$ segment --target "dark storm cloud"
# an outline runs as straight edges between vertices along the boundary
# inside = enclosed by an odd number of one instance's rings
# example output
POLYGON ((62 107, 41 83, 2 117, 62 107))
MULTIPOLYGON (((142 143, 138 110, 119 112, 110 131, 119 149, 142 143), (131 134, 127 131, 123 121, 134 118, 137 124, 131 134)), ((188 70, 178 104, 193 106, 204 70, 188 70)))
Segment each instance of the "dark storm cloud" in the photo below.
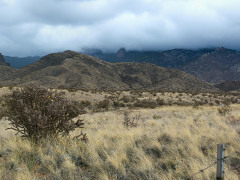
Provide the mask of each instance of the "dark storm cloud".
POLYGON ((32 55, 43 54, 70 49, 78 51, 85 47, 92 48, 98 48, 110 51, 116 51, 119 47, 124 47, 128 49, 145 50, 155 50, 177 48, 192 48, 215 47, 222 46, 235 49, 240 49, 240 12, 238 8, 240 5, 240 1, 236 0, 140 0, 46 0, 0 0, 0 53, 11 55, 32 55))

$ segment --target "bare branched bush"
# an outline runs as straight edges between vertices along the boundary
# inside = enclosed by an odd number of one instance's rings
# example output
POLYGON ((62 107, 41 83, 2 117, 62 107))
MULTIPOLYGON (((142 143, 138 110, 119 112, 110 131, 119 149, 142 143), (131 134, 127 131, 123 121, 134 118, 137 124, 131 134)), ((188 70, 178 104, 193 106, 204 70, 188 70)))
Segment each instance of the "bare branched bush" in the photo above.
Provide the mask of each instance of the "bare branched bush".
POLYGON ((161 106, 165 105, 164 104, 164 101, 162 99, 158 98, 156 100, 152 99, 148 99, 138 100, 133 104, 134 107, 149 108, 155 108, 161 106))
POLYGON ((76 117, 80 114, 83 114, 84 112, 79 103, 67 99, 60 93, 56 91, 49 91, 48 89, 44 88, 31 84, 21 89, 17 89, 11 94, 5 96, 5 100, 4 105, 5 109, 4 115, 8 117, 8 121, 10 121, 11 129, 17 131, 17 134, 20 134, 24 137, 30 138, 35 142, 42 138, 51 137, 55 137, 59 135, 68 135, 69 133, 77 128, 83 128, 84 124, 82 120, 73 121, 72 119, 76 117))
POLYGON ((142 100, 137 100, 133 105, 134 107, 149 108, 156 108, 157 106, 157 105, 156 101, 149 99, 146 99, 142 100))
POLYGON ((127 112, 124 113, 124 118, 123 125, 127 128, 137 127, 140 119, 141 119, 141 116, 138 114, 134 116, 130 117, 130 114, 127 112))
POLYGON ((194 101, 193 108, 194 109, 199 109, 203 104, 204 106, 204 103, 200 101, 194 101))
POLYGON ((98 112, 99 111, 106 110, 107 111, 110 107, 110 101, 107 99, 103 99, 105 100, 100 101, 96 104, 98 112))
POLYGON ((224 103, 226 104, 222 104, 222 105, 218 110, 218 111, 221 115, 225 115, 231 111, 232 110, 229 103, 224 103))

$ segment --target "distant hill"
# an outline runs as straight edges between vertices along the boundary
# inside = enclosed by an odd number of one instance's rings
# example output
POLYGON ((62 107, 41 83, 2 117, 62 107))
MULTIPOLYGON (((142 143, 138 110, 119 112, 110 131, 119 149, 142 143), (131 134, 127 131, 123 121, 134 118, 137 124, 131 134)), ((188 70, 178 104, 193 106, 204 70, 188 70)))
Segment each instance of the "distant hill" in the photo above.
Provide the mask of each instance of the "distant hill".
POLYGON ((16 71, 14 68, 10 67, 8 63, 6 63, 2 54, 0 52, 0 85, 1 85, 3 81, 8 79, 11 78, 16 71))
POLYGON ((218 83, 215 87, 219 88, 220 90, 228 92, 231 91, 239 91, 240 93, 240 81, 228 81, 230 82, 226 82, 219 84, 218 83))
POLYGON ((227 81, 240 81, 240 52, 224 48, 208 49, 194 50, 176 49, 165 51, 127 51, 122 47, 118 52, 114 53, 104 53, 100 51, 88 51, 89 54, 100 59, 105 60, 109 62, 145 62, 155 64, 164 67, 171 68, 175 68, 189 73, 205 81, 215 84, 221 83, 227 81))
POLYGON ((11 67, 16 68, 21 68, 25 66, 33 63, 37 61, 41 58, 40 56, 36 56, 32 57, 31 56, 27 57, 18 57, 4 56, 5 61, 10 64, 11 67))
MULTIPOLYGON (((103 61, 88 55, 86 55, 71 51, 64 51, 66 52, 53 53, 43 57, 39 61, 19 69, 18 70, 14 69, 10 72, 8 76, 3 79, 2 83, 5 85, 20 86, 31 82, 35 82, 48 87, 58 88, 58 87, 63 86, 71 88, 81 88, 92 89, 111 90, 134 89, 141 89, 173 91, 217 91, 218 89, 211 85, 201 80, 200 80, 189 74, 178 70, 165 68, 155 65, 147 63, 111 63, 103 61)), ((0 70, 0 77, 2 72, 0 70)))
POLYGON ((5 60, 2 54, 0 52, 0 65, 3 66, 9 66, 9 64, 5 62, 5 60))
MULTIPOLYGON (((84 53, 90 55, 108 62, 141 62, 150 63, 161 66, 167 68, 174 68, 191 74, 200 79, 208 82, 212 84, 217 84, 230 81, 240 81, 240 52, 233 50, 222 48, 208 49, 192 50, 180 49, 176 49, 164 51, 127 51, 123 48, 119 49, 116 53, 105 53, 98 49, 89 49, 85 48, 87 49, 83 49, 84 53)), ((23 58, 4 56, 6 62, 10 64, 13 68, 20 68, 38 61, 41 57, 27 57, 23 58)))

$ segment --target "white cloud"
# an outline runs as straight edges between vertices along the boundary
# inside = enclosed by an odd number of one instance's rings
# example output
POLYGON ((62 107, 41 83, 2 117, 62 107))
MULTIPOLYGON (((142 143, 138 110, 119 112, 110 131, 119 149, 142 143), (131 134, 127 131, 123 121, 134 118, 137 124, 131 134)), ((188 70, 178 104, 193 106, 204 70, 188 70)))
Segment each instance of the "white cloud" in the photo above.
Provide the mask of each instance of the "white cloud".
POLYGON ((238 8, 240 4, 239 0, 153 0, 51 0, 0 0, 0 53, 11 55, 29 55, 42 54, 69 49, 78 51, 85 47, 102 49, 114 51, 121 47, 129 49, 151 49, 155 50, 175 48, 197 48, 222 46, 230 48, 239 49, 240 45, 240 12, 238 8))

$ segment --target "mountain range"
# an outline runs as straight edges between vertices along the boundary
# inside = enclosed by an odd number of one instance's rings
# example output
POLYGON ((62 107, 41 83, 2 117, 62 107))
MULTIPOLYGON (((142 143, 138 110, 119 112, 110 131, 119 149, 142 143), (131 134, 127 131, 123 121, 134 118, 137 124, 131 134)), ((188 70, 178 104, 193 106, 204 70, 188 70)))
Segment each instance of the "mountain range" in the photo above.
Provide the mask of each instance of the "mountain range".
MULTIPOLYGON (((115 53, 105 53, 100 50, 96 49, 84 49, 82 53, 90 55, 108 62, 144 62, 158 65, 162 67, 178 69, 185 72, 189 73, 200 79, 213 84, 218 84, 230 81, 240 81, 240 52, 233 50, 224 48, 206 49, 195 50, 177 49, 170 50, 164 51, 126 51, 123 47, 115 53)), ((37 61, 41 58, 40 56, 30 57, 25 57, 21 58, 17 57, 4 56, 5 61, 12 67, 17 68, 21 68, 29 64, 33 63, 37 61)))
POLYGON ((28 65, 29 64, 31 64, 37 61, 42 57, 38 56, 35 56, 31 57, 33 56, 23 57, 15 57, 7 56, 3 56, 4 59, 6 63, 8 63, 11 67, 16 68, 21 68, 28 65))
POLYGON ((174 68, 191 74, 198 78, 203 80, 212 84, 217 84, 222 83, 228 81, 240 81, 240 52, 233 50, 224 48, 206 49, 194 50, 176 49, 165 51, 126 51, 123 47, 115 53, 104 53, 99 50, 91 50, 86 51, 86 53, 103 60, 110 62, 145 62, 155 64, 163 67, 170 68, 174 68))
POLYGON ((5 62, 3 57, 0 58, 0 84, 8 86, 21 86, 33 82, 49 87, 57 88, 63 86, 71 88, 96 89, 103 90, 141 89, 171 91, 218 91, 218 89, 211 85, 189 74, 176 69, 171 69, 148 63, 128 62, 112 63, 100 60, 92 56, 70 51, 65 51, 63 52, 50 54, 43 57, 38 61, 19 69, 12 68, 5 62))

